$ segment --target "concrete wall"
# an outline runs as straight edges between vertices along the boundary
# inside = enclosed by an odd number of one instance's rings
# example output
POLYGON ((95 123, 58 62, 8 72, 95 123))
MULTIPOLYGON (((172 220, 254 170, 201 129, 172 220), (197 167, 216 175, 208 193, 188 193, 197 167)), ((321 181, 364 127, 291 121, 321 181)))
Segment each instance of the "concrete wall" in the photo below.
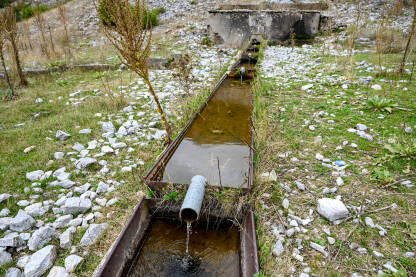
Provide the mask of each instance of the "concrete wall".
POLYGON ((248 43, 252 35, 257 35, 261 34, 265 39, 276 41, 281 41, 290 38, 290 29, 293 28, 297 36, 302 37, 312 37, 316 35, 319 29, 320 23, 320 13, 313 11, 275 11, 237 10, 223 11, 217 10, 215 11, 210 11, 210 15, 208 19, 208 29, 210 38, 218 44, 222 44, 231 47, 241 47, 248 43))

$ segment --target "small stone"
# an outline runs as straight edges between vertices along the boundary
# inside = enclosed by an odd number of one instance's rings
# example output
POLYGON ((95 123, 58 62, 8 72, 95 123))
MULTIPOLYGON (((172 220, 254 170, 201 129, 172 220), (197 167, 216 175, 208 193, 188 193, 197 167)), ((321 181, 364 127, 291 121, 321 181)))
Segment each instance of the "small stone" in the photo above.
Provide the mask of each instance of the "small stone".
POLYGON ((56 133, 56 138, 60 140, 60 141, 64 141, 70 138, 71 136, 71 135, 63 131, 59 130, 56 133))
POLYGON ((313 84, 309 84, 302 86, 301 89, 302 90, 304 91, 312 88, 313 86, 313 84))
POLYGON ((357 243, 353 242, 351 244, 350 242, 350 246, 349 244, 350 249, 354 250, 360 247, 359 246, 357 243))
POLYGON ((288 209, 289 205, 289 201, 286 197, 284 200, 283 198, 282 205, 284 209, 288 209))
POLYGON ((296 220, 291 220, 289 224, 290 226, 294 227, 298 227, 298 224, 296 220))
POLYGON ((11 233, 7 235, 0 239, 0 247, 12 247, 16 248, 21 246, 23 245, 23 241, 19 234, 15 232, 16 233, 11 233))
POLYGON ((28 206, 24 209, 30 216, 35 217, 43 216, 49 209, 49 206, 44 207, 43 205, 42 207, 42 203, 35 203, 33 204, 28 206))
POLYGON ((317 210, 319 214, 320 214, 324 217, 332 222, 334 222, 343 219, 348 216, 349 213, 347 209, 344 204, 340 200, 328 198, 323 198, 318 200, 318 206, 317 210))
POLYGON ((36 222, 28 213, 22 210, 19 210, 17 215, 11 221, 9 228, 13 231, 22 232, 32 227, 36 222))
POLYGON ((288 229, 286 232, 286 234, 288 237, 292 237, 294 234, 296 230, 294 229, 296 228, 290 228, 292 229, 288 229))
POLYGON ((96 163, 96 159, 88 157, 84 157, 86 158, 82 158, 76 161, 75 164, 76 167, 81 170, 86 168, 95 163, 96 163))
POLYGON ((20 269, 13 267, 12 267, 8 269, 6 273, 5 277, 22 277, 22 273, 21 273, 20 269))
POLYGON ((283 254, 284 250, 284 248, 283 244, 281 240, 279 240, 273 245, 272 250, 272 254, 277 257, 283 254))
POLYGON ((413 252, 409 251, 405 253, 404 256, 404 257, 408 258, 412 258, 415 257, 415 252, 413 252))
POLYGON ((405 130, 406 133, 411 134, 413 133, 413 129, 410 127, 406 127, 405 130))
POLYGON ((310 242, 310 247, 314 249, 322 254, 326 257, 328 256, 328 252, 325 251, 325 247, 313 242, 310 242))
POLYGON ((382 90, 382 87, 380 85, 376 84, 375 84, 371 86, 372 89, 377 90, 382 90))
POLYGON ((16 262, 16 266, 22 269, 24 268, 27 263, 28 263, 30 259, 30 255, 25 255, 19 258, 18 259, 17 264, 16 262))
POLYGON ((132 167, 130 166, 126 166, 128 167, 122 167, 121 171, 122 173, 131 172, 132 171, 132 167))
POLYGON ((64 231, 59 237, 60 243, 60 247, 63 249, 69 249, 72 245, 73 234, 76 232, 76 228, 71 226, 71 227, 64 231))
POLYGON ((369 227, 374 228, 375 226, 374 221, 371 219, 373 218, 367 217, 365 219, 365 224, 369 227))
POLYGON ((34 182, 32 181, 37 181, 42 180, 43 175, 44 177, 45 172, 41 170, 37 170, 35 171, 34 171, 26 173, 26 178, 31 181, 34 182))
POLYGON ((340 186, 344 185, 344 182, 342 178, 341 177, 337 177, 336 182, 337 185, 340 186))
POLYGON ((80 245, 83 246, 88 246, 94 244, 97 240, 104 232, 109 226, 107 223, 102 223, 104 224, 91 224, 85 233, 80 242, 80 245))
POLYGON ((79 256, 75 255, 69 255, 65 260, 65 267, 67 271, 71 273, 75 271, 78 265, 82 262, 83 258, 79 256))
POLYGON ((109 207, 113 205, 118 202, 118 198, 115 198, 111 199, 107 202, 106 207, 109 207))
POLYGON ((58 160, 63 158, 65 154, 62 152, 55 152, 54 155, 54 159, 58 160))
POLYGON ((397 269, 392 266, 392 262, 390 261, 388 262, 387 263, 383 265, 383 267, 393 272, 393 273, 397 273, 398 271, 397 269))
POLYGON ((28 242, 28 246, 29 250, 34 251, 42 247, 51 240, 52 237, 56 230, 50 227, 42 227, 35 231, 31 237, 28 242))
POLYGON ((81 144, 77 142, 72 148, 74 150, 79 152, 85 149, 85 147, 81 144))
POLYGON ((111 147, 107 146, 103 146, 101 149, 101 152, 105 154, 112 153, 114 153, 114 151, 111 147))
POLYGON ((90 129, 81 129, 79 132, 79 134, 90 134, 92 130, 90 129))
POLYGON ((92 205, 91 200, 83 198, 77 197, 72 197, 67 199, 63 207, 62 208, 64 214, 72 214, 79 213, 77 212, 83 213, 90 209, 92 205))
POLYGON ((360 247, 355 250, 361 254, 367 254, 368 252, 366 248, 364 248, 360 247))
POLYGON ((304 191, 306 189, 304 184, 298 181, 295 181, 295 183, 298 189, 302 191, 304 191))
POLYGON ((47 276, 48 277, 70 277, 69 273, 68 273, 64 267, 56 266, 52 267, 52 268, 47 276))
POLYGON ((0 194, 0 204, 8 200, 11 196, 10 194, 4 193, 2 194, 0 194))
POLYGON ((0 267, 4 265, 5 264, 12 262, 12 255, 6 251, 2 250, 0 250, 0 267))
POLYGON ((68 224, 72 219, 73 218, 72 214, 68 214, 68 215, 61 216, 55 220, 54 224, 53 222, 53 227, 57 229, 62 228, 68 225, 68 224))
POLYGON ((3 208, 0 212, 0 217, 4 217, 9 215, 10 214, 10 210, 7 208, 3 208))
POLYGON ((110 122, 103 122, 102 125, 102 132, 105 133, 109 133, 109 132, 113 133, 117 130, 116 129, 113 124, 113 123, 109 121, 110 122))
POLYGON ((109 185, 101 181, 100 181, 97 188, 96 193, 98 194, 102 193, 106 193, 108 191, 109 187, 109 185))
POLYGON ((357 124, 356 127, 357 130, 361 131, 365 131, 369 128, 365 125, 363 124, 357 124))
POLYGON ((42 276, 48 269, 52 267, 56 259, 57 255, 56 251, 56 247, 52 245, 49 245, 31 255, 28 262, 24 268, 24 276, 37 277, 42 276))
POLYGON ((373 250, 373 255, 378 258, 384 258, 384 255, 381 253, 377 251, 373 250))
POLYGON ((332 237, 327 237, 327 239, 329 243, 329 244, 333 245, 334 244, 336 240, 332 237))
POLYGON ((26 154, 30 152, 37 147, 35 146, 32 146, 25 148, 23 152, 26 154))

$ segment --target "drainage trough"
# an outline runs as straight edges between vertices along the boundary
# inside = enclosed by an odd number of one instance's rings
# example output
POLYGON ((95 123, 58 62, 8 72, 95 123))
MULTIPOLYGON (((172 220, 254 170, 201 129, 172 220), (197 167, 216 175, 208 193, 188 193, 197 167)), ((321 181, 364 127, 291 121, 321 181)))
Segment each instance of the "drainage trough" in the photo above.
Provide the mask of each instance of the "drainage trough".
POLYGON ((227 219, 221 218, 214 210, 207 213, 202 209, 201 218, 193 228, 195 232, 191 235, 190 254, 199 260, 198 266, 186 273, 179 271, 181 254, 185 249, 185 238, 186 230, 177 218, 180 208, 179 203, 167 201, 143 199, 136 206, 133 213, 119 237, 105 257, 101 266, 95 276, 108 277, 131 276, 208 276, 251 277, 258 272, 256 237, 253 212, 249 212, 242 220, 243 228, 239 230, 227 223, 227 219))
POLYGON ((328 5, 321 3, 280 3, 282 4, 238 5, 224 5, 215 10, 209 11, 208 26, 208 34, 212 40, 219 44, 231 47, 241 47, 249 41, 252 36, 261 36, 272 41, 279 42, 290 38, 292 33, 298 38, 306 39, 313 38, 324 25, 328 23, 329 17, 322 12, 328 10, 328 5))
MULTIPOLYGON (((193 223, 191 236, 187 238, 186 225, 180 220, 181 203, 157 199, 142 199, 137 205, 122 232, 105 257, 94 275, 102 277, 137 276, 186 276, 211 277, 215 276, 240 277, 252 277, 259 271, 254 216, 248 206, 244 212, 234 218, 226 218, 220 205, 202 202, 202 207, 194 208, 196 215, 191 219, 199 219, 193 223), (241 222, 241 228, 236 228, 231 222, 241 222), (183 268, 185 258, 190 258, 186 263, 183 268)), ((209 186, 220 186, 244 189, 248 194, 253 182, 253 171, 254 145, 252 119, 253 102, 251 88, 251 83, 256 74, 254 66, 257 61, 258 45, 250 45, 237 62, 233 65, 229 74, 225 74, 203 104, 169 147, 165 150, 145 177, 146 184, 155 191, 170 183, 181 185, 189 184, 193 176, 195 183, 202 182, 209 186)))
POLYGON ((173 142, 160 156, 155 164, 144 178, 151 189, 157 190, 168 184, 188 184, 194 175, 201 175, 205 177, 209 185, 236 188, 241 188, 246 191, 250 190, 253 184, 253 174, 254 144, 252 118, 253 101, 251 90, 251 82, 255 75, 254 66, 257 61, 257 47, 252 47, 243 53, 239 61, 232 66, 231 73, 224 75, 205 101, 173 142), (243 65, 246 69, 246 74, 239 76, 238 71, 243 65))

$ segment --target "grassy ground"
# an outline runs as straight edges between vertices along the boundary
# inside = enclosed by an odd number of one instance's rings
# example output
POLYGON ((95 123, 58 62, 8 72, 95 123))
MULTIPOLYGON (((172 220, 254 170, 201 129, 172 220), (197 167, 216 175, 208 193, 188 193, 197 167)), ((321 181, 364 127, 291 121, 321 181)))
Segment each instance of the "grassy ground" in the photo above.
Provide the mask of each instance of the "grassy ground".
MULTIPOLYGON (((375 54, 358 54, 348 57, 321 55, 318 50, 310 59, 323 58, 322 64, 305 74, 300 74, 289 79, 285 76, 266 78, 263 73, 257 83, 255 93, 256 113, 256 172, 257 178, 256 191, 258 200, 256 210, 261 269, 264 276, 289 275, 294 270, 299 273, 307 267, 318 276, 341 276, 355 272, 366 275, 376 274, 386 261, 392 261, 401 276, 414 276, 416 267, 415 259, 402 257, 406 251, 416 251, 415 245, 411 241, 415 239, 415 190, 394 181, 416 177, 416 134, 406 134, 403 128, 416 125, 416 89, 415 80, 404 83, 398 80, 408 80, 410 75, 399 76, 381 72, 365 73, 358 70, 356 65, 363 60, 373 63, 380 58, 375 54), (269 222, 281 223, 287 227, 288 212, 305 219, 310 209, 316 210, 317 198, 341 195, 344 203, 349 206, 353 216, 346 222, 336 227, 315 213, 315 219, 307 231, 291 238, 285 237, 285 253, 276 259, 270 251, 277 238, 270 234, 269 222), (335 187, 336 176, 331 176, 331 170, 315 158, 316 152, 331 160, 342 160, 347 162, 345 184, 334 194, 323 194, 323 188, 335 187), (393 100, 399 106, 390 113, 377 107, 367 105, 365 101, 375 95, 393 100), (375 141, 367 141, 346 130, 359 123, 367 125, 375 141), (388 230, 385 237, 380 236, 377 229, 367 227, 363 222, 367 215, 388 230), (381 84, 383 89, 379 91, 372 90, 369 85, 359 85, 358 78, 369 75, 375 77, 371 84, 381 84), (277 182, 261 183, 260 173, 275 170, 278 177, 277 182), (330 258, 325 258, 319 253, 309 247, 309 241, 326 246, 330 258), (349 247, 353 241, 368 250, 368 254, 361 254, 349 247), (299 248, 305 263, 297 261, 292 255, 293 248, 299 248), (305 192, 296 192, 296 179, 308 185, 305 192), (309 91, 301 90, 302 85, 310 83, 313 78, 314 87, 309 91), (372 249, 383 253, 385 258, 377 260, 372 253, 372 249), (288 211, 282 207, 283 198, 288 198, 291 203, 288 211), (398 205, 396 210, 389 209, 373 212, 394 203, 398 205), (360 214, 350 208, 366 206, 366 211, 360 214), (285 184, 292 188, 292 193, 286 192, 280 185, 285 184), (330 236, 336 239, 335 245, 330 245, 326 239, 330 236), (325 226, 332 230, 330 235, 323 232, 325 226), (394 145, 395 153, 389 151, 387 145, 394 145), (311 131, 308 125, 316 125, 315 130, 311 131), (288 157, 278 156, 289 151, 288 157), (319 111, 324 111, 325 115, 317 116, 319 111), (357 144, 357 148, 351 147, 351 143, 357 144), (348 143, 337 150, 346 140, 348 143), (348 88, 341 87, 349 82, 348 88), (381 113, 385 119, 379 119, 381 113), (335 74, 341 78, 333 78, 335 74)), ((392 54, 382 56, 385 67, 397 66, 400 56, 392 54)), ((285 67, 287 63, 276 65, 285 67)))

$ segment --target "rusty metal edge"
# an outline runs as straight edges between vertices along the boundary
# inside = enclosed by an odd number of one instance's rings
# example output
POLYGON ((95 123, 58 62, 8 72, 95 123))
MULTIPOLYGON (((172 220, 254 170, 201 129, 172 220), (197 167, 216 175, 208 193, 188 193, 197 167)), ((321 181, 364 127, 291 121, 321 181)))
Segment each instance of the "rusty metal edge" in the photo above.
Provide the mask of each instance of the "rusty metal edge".
POLYGON ((260 271, 259 270, 258 258, 257 243, 255 227, 254 215, 252 210, 250 210, 245 219, 243 229, 240 235, 240 244, 241 244, 240 248, 241 250, 240 265, 242 277, 251 277, 260 271))
POLYGON ((107 253, 104 260, 99 266, 99 270, 92 276, 99 277, 121 277, 125 269, 126 264, 133 259, 137 248, 140 243, 141 242, 150 222, 151 218, 149 215, 148 201, 143 197, 136 206, 127 223, 120 234, 107 253), (133 247, 128 248, 124 247, 126 243, 133 247), (140 220, 144 217, 146 218, 142 221, 140 220), (141 226, 144 222, 145 226, 141 226))

